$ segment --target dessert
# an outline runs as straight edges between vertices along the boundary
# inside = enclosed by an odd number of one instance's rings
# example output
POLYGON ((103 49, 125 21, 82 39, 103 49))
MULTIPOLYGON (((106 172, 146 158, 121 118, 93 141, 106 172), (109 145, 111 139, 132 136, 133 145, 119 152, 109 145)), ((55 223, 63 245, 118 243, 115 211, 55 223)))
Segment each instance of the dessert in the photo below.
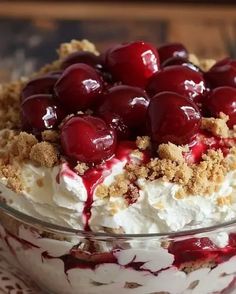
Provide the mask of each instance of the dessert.
POLYGON ((169 44, 156 49, 154 45, 139 41, 114 46, 101 55, 89 41, 73 41, 60 46, 58 60, 42 69, 31 78, 2 86, 0 94, 0 187, 2 206, 0 233, 1 246, 7 251, 10 259, 27 272, 31 269, 30 276, 44 289, 57 293, 136 293, 145 294, 176 293, 226 293, 235 288, 236 276, 236 178, 236 90, 232 81, 235 79, 234 66, 235 61, 228 59, 215 63, 211 60, 200 61, 189 53, 182 44, 169 44), (5 208, 10 207, 24 215, 14 215, 14 211, 5 208), (26 215, 36 219, 28 219, 26 215))

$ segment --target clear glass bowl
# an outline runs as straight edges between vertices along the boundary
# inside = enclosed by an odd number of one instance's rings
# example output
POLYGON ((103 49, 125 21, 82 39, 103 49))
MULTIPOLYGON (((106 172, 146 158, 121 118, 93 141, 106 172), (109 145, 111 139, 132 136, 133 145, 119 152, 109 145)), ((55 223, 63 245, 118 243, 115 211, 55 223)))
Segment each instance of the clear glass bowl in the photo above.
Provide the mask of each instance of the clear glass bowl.
POLYGON ((84 232, 53 225, 30 217, 19 212, 2 203, 0 207, 0 246, 5 252, 6 258, 38 284, 44 292, 66 294, 109 294, 113 293, 124 294, 181 294, 236 293, 236 220, 213 227, 170 234, 126 235, 120 235, 84 232))

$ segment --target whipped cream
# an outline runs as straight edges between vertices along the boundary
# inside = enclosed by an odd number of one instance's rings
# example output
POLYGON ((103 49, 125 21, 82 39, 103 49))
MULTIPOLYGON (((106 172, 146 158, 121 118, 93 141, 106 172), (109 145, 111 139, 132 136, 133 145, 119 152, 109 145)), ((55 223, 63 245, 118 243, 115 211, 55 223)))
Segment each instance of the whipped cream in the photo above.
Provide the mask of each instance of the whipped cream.
MULTIPOLYGON (((105 231, 108 229, 112 231, 133 234, 167 232, 198 228, 213 225, 236 218, 236 171, 232 171, 227 174, 218 191, 209 196, 195 195, 190 195, 181 199, 176 198, 176 194, 181 187, 181 185, 163 181, 161 178, 153 181, 139 179, 136 183, 140 190, 137 202, 127 206, 125 199, 120 195, 102 198, 98 196, 95 188, 92 196, 93 200, 91 208, 91 215, 89 221, 89 226, 92 231, 105 231), (217 199, 231 195, 232 204, 228 205, 218 205, 217 199)), ((84 229, 85 224, 85 220, 83 212, 88 196, 88 191, 84 182, 83 178, 70 169, 66 163, 56 166, 52 169, 35 166, 29 163, 22 164, 22 173, 23 183, 25 188, 21 194, 17 194, 6 187, 4 178, 0 180, 2 194, 10 205, 16 209, 22 212, 48 222, 77 229, 84 229)), ((123 169, 128 160, 142 160, 133 156, 131 150, 129 156, 119 159, 113 159, 113 164, 105 168, 99 182, 109 186, 114 180, 115 176, 123 173, 123 169)), ((219 240, 215 240, 218 245, 227 243, 227 237, 223 236, 219 236, 219 240)))

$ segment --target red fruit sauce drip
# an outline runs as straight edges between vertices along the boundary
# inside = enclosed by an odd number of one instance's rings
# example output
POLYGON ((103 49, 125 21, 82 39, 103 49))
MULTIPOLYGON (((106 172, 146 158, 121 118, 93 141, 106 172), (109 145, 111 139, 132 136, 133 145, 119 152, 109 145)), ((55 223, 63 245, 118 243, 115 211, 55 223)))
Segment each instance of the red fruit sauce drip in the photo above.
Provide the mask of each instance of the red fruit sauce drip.
POLYGON ((228 154, 229 150, 236 142, 236 138, 225 138, 215 137, 210 134, 207 132, 200 132, 196 137, 194 141, 190 144, 189 145, 189 152, 185 152, 184 155, 185 158, 188 163, 197 163, 201 161, 202 155, 206 153, 208 149, 212 149, 215 150, 220 149, 223 153, 225 157, 228 154))
POLYGON ((111 173, 111 170, 114 165, 115 164, 121 161, 127 160, 127 161, 131 160, 129 158, 130 153, 136 148, 136 146, 135 142, 125 141, 120 143, 116 151, 116 154, 110 159, 94 168, 89 169, 84 175, 83 177, 83 181, 87 191, 87 199, 85 203, 83 212, 84 222, 85 223, 84 228, 85 231, 90 231, 89 221, 91 217, 91 210, 93 202, 93 194, 95 189, 104 179, 107 176, 111 173))

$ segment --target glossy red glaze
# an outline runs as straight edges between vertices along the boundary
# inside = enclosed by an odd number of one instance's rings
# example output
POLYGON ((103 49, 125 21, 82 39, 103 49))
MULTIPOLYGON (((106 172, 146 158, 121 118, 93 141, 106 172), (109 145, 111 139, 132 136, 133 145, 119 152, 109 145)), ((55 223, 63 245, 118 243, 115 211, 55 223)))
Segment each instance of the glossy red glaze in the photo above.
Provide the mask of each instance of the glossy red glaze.
POLYGON ((22 90, 21 95, 21 100, 22 102, 27 98, 33 95, 40 94, 53 94, 53 90, 54 86, 58 79, 58 75, 46 75, 41 77, 40 77, 29 81, 22 90))
POLYGON ((58 124, 62 121, 66 114, 58 103, 53 99, 52 95, 43 94, 34 95, 29 97, 23 101, 21 105, 22 123, 27 129, 29 128, 32 132, 37 134, 41 131, 48 129, 52 129, 58 126, 58 124))
POLYGON ((209 84, 211 88, 214 88, 223 86, 227 86, 236 87, 236 60, 233 60, 229 58, 226 58, 218 62, 207 72, 206 72, 204 76, 206 80, 209 84))
POLYGON ((220 116, 220 112, 221 112, 229 116, 229 119, 227 123, 230 128, 234 128, 233 127, 236 123, 236 88, 230 87, 225 87, 220 87, 213 90, 209 95, 205 101, 204 105, 210 116, 216 117, 216 118, 220 116))
POLYGON ((158 72, 153 75, 150 79, 146 89, 148 93, 151 97, 158 93, 166 91, 171 91, 192 99, 193 100, 198 100, 205 94, 206 88, 204 80, 202 74, 185 66, 176 65, 174 66, 169 66, 164 68, 158 72))
POLYGON ((169 44, 165 44, 159 47, 158 50, 159 55, 161 64, 167 60, 168 59, 174 57, 179 57, 188 59, 188 52, 186 48, 183 44, 179 43, 167 43, 169 44))
POLYGON ((153 143, 156 145, 170 142, 176 144, 186 144, 190 143, 197 134, 199 130, 201 116, 199 111, 196 105, 190 100, 185 97, 172 92, 164 92, 154 96, 151 100, 148 108, 147 115, 147 121, 153 143))
POLYGON ((134 129, 138 132, 145 124, 146 114, 147 108, 149 104, 149 99, 145 91, 139 88, 125 85, 121 85, 110 88, 103 96, 102 99, 103 102, 98 109, 98 114, 106 120, 111 126, 113 128, 118 130, 120 137, 125 138, 127 134, 127 127, 130 131, 134 129))
POLYGON ((154 73, 158 71, 159 67, 159 57, 156 48, 151 44, 139 41, 141 42, 124 43, 126 44, 117 45, 109 49, 106 55, 106 62, 105 66, 111 73, 113 77, 116 81, 121 81, 123 84, 145 88, 148 80, 154 73))
POLYGON ((63 150, 65 155, 72 159, 83 162, 90 163, 96 163, 106 159, 113 155, 115 150, 116 144, 116 135, 114 131, 110 129, 102 119, 95 117, 87 115, 82 115, 73 117, 67 120, 62 127, 61 132, 61 142, 63 150))
POLYGON ((92 106, 95 102, 98 95, 102 92, 103 86, 103 82, 101 77, 95 69, 88 65, 80 63, 69 66, 63 73, 55 85, 54 89, 56 94, 57 98, 64 107, 70 112, 74 113, 80 110, 84 110, 92 106))

